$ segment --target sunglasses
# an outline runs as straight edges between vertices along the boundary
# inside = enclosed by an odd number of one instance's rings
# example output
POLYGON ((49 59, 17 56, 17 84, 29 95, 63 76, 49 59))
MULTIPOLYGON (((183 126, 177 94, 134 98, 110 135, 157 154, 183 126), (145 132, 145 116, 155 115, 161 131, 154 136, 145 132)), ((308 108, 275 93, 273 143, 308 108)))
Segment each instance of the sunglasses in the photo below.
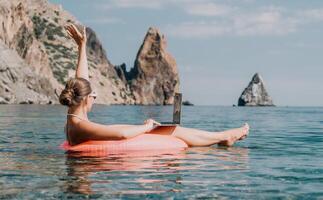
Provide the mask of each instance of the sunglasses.
POLYGON ((89 97, 93 97, 94 99, 94 101, 97 97, 97 94, 94 92, 93 91, 90 95, 89 93, 89 97))

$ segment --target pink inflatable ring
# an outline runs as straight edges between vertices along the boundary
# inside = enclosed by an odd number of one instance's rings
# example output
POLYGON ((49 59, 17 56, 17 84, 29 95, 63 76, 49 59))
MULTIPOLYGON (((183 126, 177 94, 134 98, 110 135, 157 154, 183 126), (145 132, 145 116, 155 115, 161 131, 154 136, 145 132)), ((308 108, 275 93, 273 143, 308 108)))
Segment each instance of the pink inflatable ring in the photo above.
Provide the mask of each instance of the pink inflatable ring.
POLYGON ((60 147, 67 151, 78 152, 105 152, 109 154, 114 153, 126 152, 135 151, 146 151, 153 150, 151 151, 159 150, 182 149, 189 147, 185 142, 177 138, 170 135, 148 134, 144 134, 133 138, 124 140, 110 141, 89 141, 76 145, 70 146, 66 140, 60 147))

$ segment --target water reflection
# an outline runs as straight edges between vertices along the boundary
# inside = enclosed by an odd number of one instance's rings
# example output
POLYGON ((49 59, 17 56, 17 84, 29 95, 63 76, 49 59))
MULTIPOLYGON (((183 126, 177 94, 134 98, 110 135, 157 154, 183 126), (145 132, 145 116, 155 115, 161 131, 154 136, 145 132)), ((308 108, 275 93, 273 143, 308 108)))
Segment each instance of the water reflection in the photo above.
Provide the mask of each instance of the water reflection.
MULTIPOLYGON (((68 193, 91 194, 101 193, 112 194, 158 194, 168 192, 181 192, 181 188, 183 184, 195 182, 207 182, 207 180, 188 179, 187 174, 191 175, 195 173, 200 173, 204 171, 245 170, 249 170, 249 164, 248 149, 242 148, 219 148, 211 147, 209 148, 190 148, 186 150, 179 150, 140 152, 133 152, 114 155, 101 155, 97 154, 96 156, 76 153, 66 153, 67 179, 64 186, 64 190, 68 193), (132 188, 127 191, 126 188, 132 188)), ((223 181, 220 177, 214 178, 210 181, 223 181)), ((242 182, 245 180, 238 180, 242 182)))

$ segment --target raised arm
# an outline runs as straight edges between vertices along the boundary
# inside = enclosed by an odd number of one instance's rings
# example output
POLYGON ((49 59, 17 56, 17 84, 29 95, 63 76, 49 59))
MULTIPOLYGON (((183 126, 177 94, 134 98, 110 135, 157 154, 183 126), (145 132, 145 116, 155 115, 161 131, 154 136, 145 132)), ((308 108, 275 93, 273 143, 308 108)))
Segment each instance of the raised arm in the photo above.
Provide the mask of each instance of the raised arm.
POLYGON ((72 24, 65 27, 65 28, 69 36, 74 39, 74 40, 78 46, 78 51, 79 55, 78 58, 78 62, 76 70, 76 74, 75 77, 78 78, 83 78, 87 80, 89 80, 88 64, 87 60, 86 49, 87 38, 86 33, 86 29, 87 28, 83 27, 83 33, 80 32, 75 25, 72 24))

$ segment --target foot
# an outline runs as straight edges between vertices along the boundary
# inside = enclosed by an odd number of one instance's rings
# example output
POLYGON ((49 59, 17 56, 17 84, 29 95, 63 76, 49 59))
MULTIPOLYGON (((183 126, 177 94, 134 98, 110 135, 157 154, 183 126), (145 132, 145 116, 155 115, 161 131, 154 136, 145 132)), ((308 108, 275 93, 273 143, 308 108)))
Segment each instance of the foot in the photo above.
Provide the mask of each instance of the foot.
POLYGON ((245 123, 243 127, 245 132, 245 135, 240 138, 239 139, 239 140, 243 140, 244 139, 248 136, 249 132, 249 130, 250 128, 248 123, 245 123))
POLYGON ((246 122, 243 126, 239 128, 227 131, 226 131, 228 135, 228 139, 224 141, 219 143, 218 145, 223 146, 232 146, 236 141, 245 139, 248 135, 250 126, 249 128, 249 126, 246 122))

